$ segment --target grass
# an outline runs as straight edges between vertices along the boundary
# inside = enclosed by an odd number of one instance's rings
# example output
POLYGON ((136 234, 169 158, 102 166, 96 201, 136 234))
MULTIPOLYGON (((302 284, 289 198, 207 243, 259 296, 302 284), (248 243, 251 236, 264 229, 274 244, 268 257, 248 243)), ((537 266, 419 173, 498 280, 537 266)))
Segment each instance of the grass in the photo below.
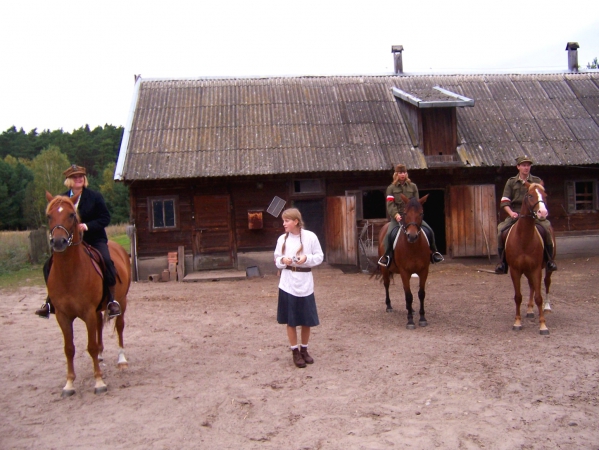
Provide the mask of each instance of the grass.
MULTIPOLYGON (((18 287, 22 285, 43 284, 42 266, 31 264, 29 253, 29 231, 4 231, 0 233, 0 288, 11 287, 18 287)), ((107 226, 106 231, 109 239, 115 241, 124 247, 127 252, 129 252, 130 246, 130 240, 126 233, 127 224, 107 226)))

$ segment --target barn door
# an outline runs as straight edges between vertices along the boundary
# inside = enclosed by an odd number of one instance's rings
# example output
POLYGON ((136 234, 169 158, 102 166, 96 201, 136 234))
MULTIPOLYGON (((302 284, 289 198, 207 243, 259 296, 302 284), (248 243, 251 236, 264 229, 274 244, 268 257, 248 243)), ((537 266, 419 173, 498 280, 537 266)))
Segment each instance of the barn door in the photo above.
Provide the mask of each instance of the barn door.
POLYGON ((233 267, 235 260, 234 256, 233 235, 231 226, 230 200, 228 195, 199 195, 194 197, 194 211, 195 223, 193 236, 194 270, 201 270, 233 267))
POLYGON ((446 221, 447 225, 448 248, 452 257, 480 256, 497 255, 497 231, 495 189, 495 185, 462 185, 449 187, 449 216, 446 221))
POLYGON ((339 264, 358 265, 357 242, 356 201, 354 196, 347 197, 327 197, 326 208, 326 256, 328 264, 339 264))

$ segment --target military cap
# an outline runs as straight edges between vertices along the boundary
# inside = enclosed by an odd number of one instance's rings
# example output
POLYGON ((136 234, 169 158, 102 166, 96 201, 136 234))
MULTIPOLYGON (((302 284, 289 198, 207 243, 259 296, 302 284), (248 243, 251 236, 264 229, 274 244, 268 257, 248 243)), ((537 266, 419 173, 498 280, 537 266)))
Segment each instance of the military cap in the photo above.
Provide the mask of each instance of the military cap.
POLYGON ((516 159, 517 166, 524 162, 528 162, 532 164, 534 164, 533 160, 527 156, 521 156, 517 158, 516 159))

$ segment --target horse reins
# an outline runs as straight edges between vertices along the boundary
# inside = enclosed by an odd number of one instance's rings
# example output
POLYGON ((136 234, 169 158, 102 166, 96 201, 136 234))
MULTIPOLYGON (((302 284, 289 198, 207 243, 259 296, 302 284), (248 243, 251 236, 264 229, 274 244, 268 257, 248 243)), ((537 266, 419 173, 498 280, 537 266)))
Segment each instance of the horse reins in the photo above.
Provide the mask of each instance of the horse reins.
POLYGON ((535 210, 534 209, 538 204, 543 203, 546 208, 546 204, 544 200, 540 200, 535 203, 531 206, 527 199, 535 197, 527 192, 524 197, 524 201, 526 201, 530 214, 522 217, 531 217, 536 219, 537 218, 537 214, 535 210))
MULTIPOLYGON (((75 243, 73 241, 74 236, 74 232, 72 233, 68 230, 62 225, 55 225, 50 231, 49 236, 51 241, 55 240, 53 234, 56 229, 60 229, 64 231, 66 233, 67 237, 67 241, 68 243, 67 248, 71 246, 77 245, 81 245, 82 239, 78 240, 80 241, 75 243)), ((77 217, 75 214, 75 220, 74 218, 75 226, 78 222, 77 217)))

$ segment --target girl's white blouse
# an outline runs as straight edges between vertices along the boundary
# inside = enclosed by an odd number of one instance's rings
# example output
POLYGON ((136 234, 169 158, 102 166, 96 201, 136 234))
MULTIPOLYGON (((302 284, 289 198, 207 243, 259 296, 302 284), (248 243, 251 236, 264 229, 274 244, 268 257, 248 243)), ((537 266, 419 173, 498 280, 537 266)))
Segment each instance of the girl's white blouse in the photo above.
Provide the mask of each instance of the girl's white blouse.
MULTIPOLYGON (((311 268, 317 266, 323 262, 324 256, 321 246, 317 237, 314 233, 308 230, 301 229, 301 243, 300 245, 300 235, 295 235, 290 233, 286 241, 285 240, 285 234, 281 235, 278 239, 274 255, 274 260, 277 268, 283 269, 287 266, 280 261, 284 257, 288 257, 307 255, 306 263, 299 265, 293 262, 292 266, 304 268, 311 268), (285 243, 285 254, 282 253, 282 248, 284 241, 285 243), (297 254, 301 244, 303 249, 299 255, 297 254)), ((304 297, 314 293, 314 284, 312 272, 297 272, 289 270, 281 270, 281 275, 279 284, 279 288, 292 295, 299 297, 304 297)))

